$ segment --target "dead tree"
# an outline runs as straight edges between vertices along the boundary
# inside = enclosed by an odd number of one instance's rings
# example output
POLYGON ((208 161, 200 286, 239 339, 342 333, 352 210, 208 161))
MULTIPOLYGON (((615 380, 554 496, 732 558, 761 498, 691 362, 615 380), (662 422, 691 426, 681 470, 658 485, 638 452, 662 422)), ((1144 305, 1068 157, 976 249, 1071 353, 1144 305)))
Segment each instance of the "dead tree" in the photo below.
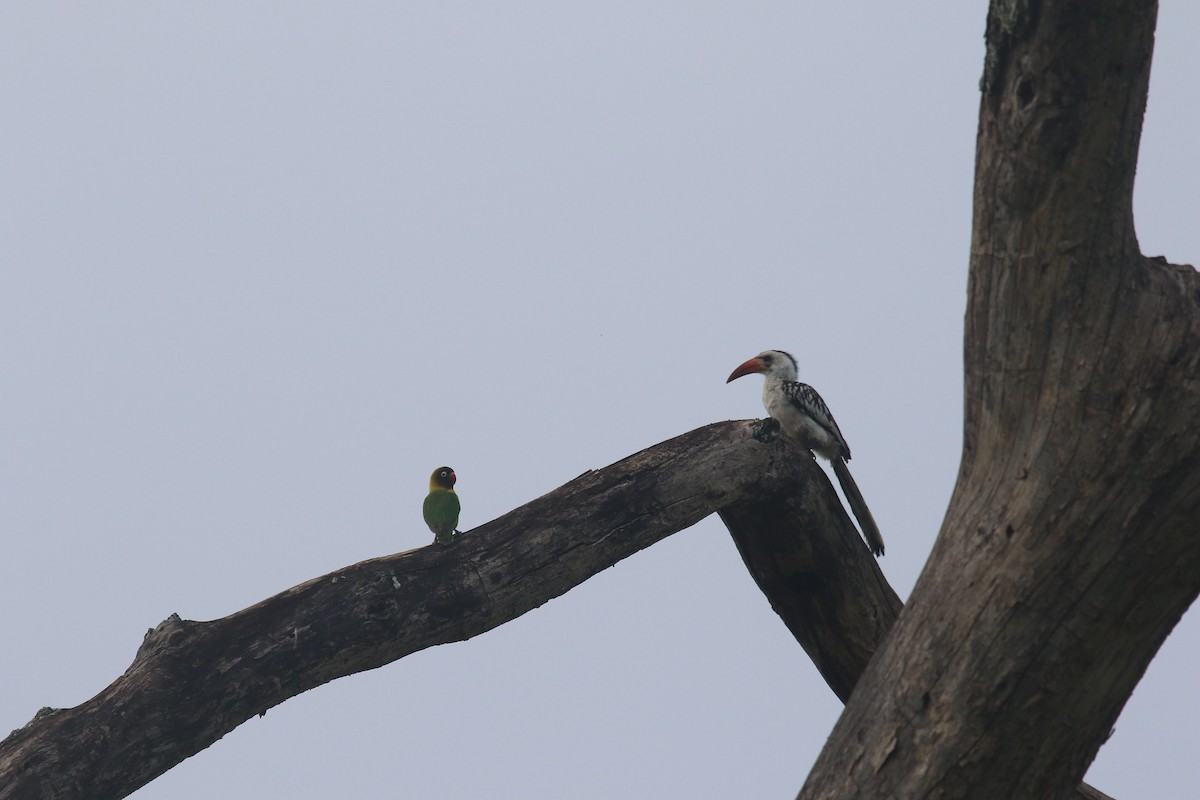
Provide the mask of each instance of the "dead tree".
POLYGON ((449 547, 430 547, 356 564, 298 586, 220 621, 194 622, 172 617, 148 633, 129 670, 94 698, 72 709, 47 709, 0 744, 0 798, 122 798, 253 716, 326 681, 386 664, 427 646, 470 638, 535 608, 616 562, 714 512, 721 514, 763 592, 847 706, 800 797, 1101 797, 1079 781, 1156 650, 1200 589, 1200 285, 1195 270, 1140 256, 1131 219, 1133 177, 1149 75, 1156 5, 1148 0, 1009 0, 990 8, 980 121, 965 352, 966 409, 962 465, 943 529, 909 606, 902 610, 811 457, 766 426, 746 421, 707 426, 590 473, 470 533, 449 547))

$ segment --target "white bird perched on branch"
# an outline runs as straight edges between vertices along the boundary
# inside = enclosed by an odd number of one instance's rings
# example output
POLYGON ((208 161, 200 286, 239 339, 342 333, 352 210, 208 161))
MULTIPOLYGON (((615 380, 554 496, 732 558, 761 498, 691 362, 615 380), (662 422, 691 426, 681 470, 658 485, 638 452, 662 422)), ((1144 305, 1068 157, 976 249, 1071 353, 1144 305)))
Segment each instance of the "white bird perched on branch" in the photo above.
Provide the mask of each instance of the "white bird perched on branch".
POLYGON ((829 460, 871 551, 878 557, 884 554, 883 538, 846 464, 851 457, 850 450, 827 405, 812 386, 797 381, 797 364, 789 353, 778 350, 767 350, 741 364, 727 379, 727 383, 748 374, 759 373, 764 374, 763 404, 770 417, 777 421, 784 433, 819 455, 829 460))

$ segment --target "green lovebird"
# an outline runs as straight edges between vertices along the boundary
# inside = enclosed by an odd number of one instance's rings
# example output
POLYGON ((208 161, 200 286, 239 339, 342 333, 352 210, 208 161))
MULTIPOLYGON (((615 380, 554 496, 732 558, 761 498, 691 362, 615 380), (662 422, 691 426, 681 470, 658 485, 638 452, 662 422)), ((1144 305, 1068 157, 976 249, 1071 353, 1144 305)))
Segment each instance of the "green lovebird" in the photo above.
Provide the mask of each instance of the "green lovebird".
POLYGON ((456 530, 461 507, 459 499, 454 490, 456 475, 453 469, 444 465, 433 471, 430 480, 430 491, 423 503, 423 515, 426 523, 435 536, 435 541, 444 544, 450 543, 460 532, 456 530))

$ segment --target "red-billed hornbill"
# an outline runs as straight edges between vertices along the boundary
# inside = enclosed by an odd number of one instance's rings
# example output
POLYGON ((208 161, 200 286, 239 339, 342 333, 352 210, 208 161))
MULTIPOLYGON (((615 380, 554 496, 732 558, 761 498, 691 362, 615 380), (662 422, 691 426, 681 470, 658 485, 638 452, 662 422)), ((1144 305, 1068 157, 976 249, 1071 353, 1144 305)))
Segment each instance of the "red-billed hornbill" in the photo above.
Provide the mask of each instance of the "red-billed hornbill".
POLYGON ((884 555, 884 542, 877 526, 846 464, 851 457, 850 450, 827 405, 812 386, 797 381, 797 364, 789 353, 778 350, 767 350, 741 364, 727 379, 727 383, 748 374, 762 373, 764 377, 763 404, 770 417, 778 422, 783 432, 817 454, 829 460, 871 551, 877 556, 884 555))

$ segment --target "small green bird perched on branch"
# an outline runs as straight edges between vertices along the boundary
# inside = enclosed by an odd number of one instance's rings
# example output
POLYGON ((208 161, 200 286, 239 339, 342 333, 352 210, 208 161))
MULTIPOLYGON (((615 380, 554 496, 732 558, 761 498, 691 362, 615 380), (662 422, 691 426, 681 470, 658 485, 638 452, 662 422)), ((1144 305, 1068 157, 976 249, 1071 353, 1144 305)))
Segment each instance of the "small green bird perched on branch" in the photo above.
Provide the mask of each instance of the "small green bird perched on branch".
POLYGON ((456 475, 453 469, 444 465, 433 471, 430 480, 430 491, 423 503, 423 515, 426 523, 435 536, 435 542, 449 544, 460 532, 456 529, 461 508, 459 499, 454 490, 456 475))

